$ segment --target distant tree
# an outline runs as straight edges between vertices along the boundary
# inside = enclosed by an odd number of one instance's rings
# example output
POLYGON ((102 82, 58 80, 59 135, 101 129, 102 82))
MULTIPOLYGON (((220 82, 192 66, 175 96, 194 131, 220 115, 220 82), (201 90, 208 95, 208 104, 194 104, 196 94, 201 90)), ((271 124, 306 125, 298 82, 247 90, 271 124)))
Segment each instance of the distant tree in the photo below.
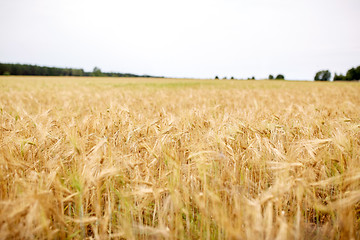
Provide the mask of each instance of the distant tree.
POLYGON ((231 80, 234 80, 234 77, 232 75, 231 80))
POLYGON ((356 72, 356 80, 360 80, 360 66, 359 66, 358 67, 357 66, 355 70, 356 72))
POLYGON ((223 77, 224 80, 228 79, 226 78, 228 77, 223 77))
POLYGON ((358 68, 352 68, 347 71, 346 76, 346 80, 360 80, 360 66, 356 67, 358 68))
POLYGON ((215 79, 218 80, 220 78, 217 76, 215 76, 215 79))
POLYGON ((255 77, 254 76, 250 79, 255 80, 255 77))
POLYGON ((346 76, 342 75, 343 74, 338 75, 335 73, 334 77, 334 81, 345 81, 346 80, 346 76))
POLYGON ((330 71, 328 70, 324 70, 317 72, 314 78, 315 81, 330 81, 331 75, 330 71))
POLYGON ((270 74, 268 78, 269 79, 271 80, 274 79, 274 76, 270 74))
POLYGON ((348 70, 346 74, 346 80, 351 80, 356 79, 356 72, 355 68, 352 68, 348 70))
POLYGON ((84 74, 84 70, 82 69, 71 69, 71 75, 74 76, 83 76, 84 74))
POLYGON ((284 80, 285 79, 284 75, 280 74, 278 74, 275 79, 280 80, 284 80))
POLYGON ((94 76, 98 77, 103 75, 100 68, 96 67, 94 67, 92 74, 92 76, 94 76))

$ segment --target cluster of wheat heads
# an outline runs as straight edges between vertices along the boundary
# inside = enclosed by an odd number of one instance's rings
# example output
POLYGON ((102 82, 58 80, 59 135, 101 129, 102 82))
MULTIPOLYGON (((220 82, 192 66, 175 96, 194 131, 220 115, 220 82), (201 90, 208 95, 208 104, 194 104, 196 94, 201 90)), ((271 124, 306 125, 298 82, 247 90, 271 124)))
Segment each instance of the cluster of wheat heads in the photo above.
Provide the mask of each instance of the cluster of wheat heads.
POLYGON ((181 85, 171 80, 145 80, 82 78, 37 78, 5 77, 0 79, 0 239, 65 238, 127 239, 360 239, 360 86, 355 83, 306 83, 255 81, 220 81, 216 83, 205 81, 193 86, 184 80, 181 85))

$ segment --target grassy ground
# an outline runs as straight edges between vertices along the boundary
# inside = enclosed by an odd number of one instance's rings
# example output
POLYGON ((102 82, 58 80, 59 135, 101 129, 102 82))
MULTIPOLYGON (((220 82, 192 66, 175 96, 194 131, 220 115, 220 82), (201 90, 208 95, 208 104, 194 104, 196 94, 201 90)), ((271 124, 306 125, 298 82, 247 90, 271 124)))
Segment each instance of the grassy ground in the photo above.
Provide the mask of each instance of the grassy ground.
POLYGON ((312 82, 148 79, 35 77, 0 77, 0 239, 60 238, 173 239, 360 239, 360 83, 316 83, 312 82))

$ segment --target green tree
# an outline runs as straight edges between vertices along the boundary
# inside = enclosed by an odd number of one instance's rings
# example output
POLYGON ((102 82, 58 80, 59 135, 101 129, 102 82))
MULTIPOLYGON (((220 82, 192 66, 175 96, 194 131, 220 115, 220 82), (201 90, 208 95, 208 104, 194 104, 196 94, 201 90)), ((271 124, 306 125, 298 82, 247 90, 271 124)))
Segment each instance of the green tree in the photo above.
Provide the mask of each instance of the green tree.
POLYGON ((356 67, 358 68, 352 68, 347 71, 346 76, 346 80, 360 80, 360 66, 356 67))
POLYGON ((92 76, 94 76, 98 77, 103 75, 100 68, 96 67, 94 67, 92 74, 92 76))
POLYGON ((217 76, 215 76, 215 79, 218 80, 220 78, 217 76))
POLYGON ((84 70, 82 69, 71 69, 72 73, 71 72, 72 76, 83 76, 84 74, 84 70))
POLYGON ((346 76, 342 75, 343 74, 338 75, 335 73, 334 77, 334 81, 345 81, 346 80, 346 76))
POLYGON ((269 79, 271 80, 274 79, 274 76, 270 74, 268 78, 269 79))
POLYGON ((284 75, 280 74, 278 74, 275 79, 280 80, 284 80, 285 79, 284 75))
POLYGON ((329 81, 331 77, 331 74, 329 70, 324 70, 317 72, 314 78, 315 81, 329 81))

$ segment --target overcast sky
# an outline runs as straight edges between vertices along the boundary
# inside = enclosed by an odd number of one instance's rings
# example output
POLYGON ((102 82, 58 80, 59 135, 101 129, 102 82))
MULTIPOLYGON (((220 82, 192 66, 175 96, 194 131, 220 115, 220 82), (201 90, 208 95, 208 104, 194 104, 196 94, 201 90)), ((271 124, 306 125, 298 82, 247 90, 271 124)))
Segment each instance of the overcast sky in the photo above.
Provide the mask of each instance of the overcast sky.
POLYGON ((178 77, 214 78, 214 76, 244 78, 254 76, 258 79, 281 73, 288 79, 304 80, 313 78, 317 70, 328 69, 333 72, 344 73, 351 67, 360 65, 360 0, 188 0, 60 0, 0 0, 0 62, 22 63, 62 67, 83 68, 87 71, 92 71, 93 67, 98 66, 104 71, 110 71, 178 77))

